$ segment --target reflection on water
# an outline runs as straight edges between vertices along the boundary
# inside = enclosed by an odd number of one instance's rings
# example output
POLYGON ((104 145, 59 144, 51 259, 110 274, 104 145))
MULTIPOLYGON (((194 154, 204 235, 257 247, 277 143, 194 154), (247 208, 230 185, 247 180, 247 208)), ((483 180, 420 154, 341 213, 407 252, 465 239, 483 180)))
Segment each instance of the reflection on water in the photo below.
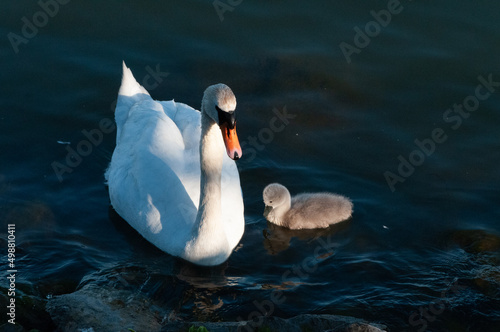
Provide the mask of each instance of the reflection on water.
MULTIPOLYGON (((284 227, 278 226, 269 222, 267 224, 267 228, 263 230, 263 235, 264 239, 263 244, 269 254, 274 255, 279 253, 289 248, 292 238, 296 238, 301 241, 309 243, 319 239, 320 246, 323 241, 320 237, 326 237, 330 238, 337 233, 348 228, 350 220, 330 226, 331 227, 324 229, 292 230, 284 227)), ((326 252, 316 258, 318 259, 325 258, 333 254, 333 253, 326 252)), ((330 243, 326 249, 330 249, 334 247, 330 243)))

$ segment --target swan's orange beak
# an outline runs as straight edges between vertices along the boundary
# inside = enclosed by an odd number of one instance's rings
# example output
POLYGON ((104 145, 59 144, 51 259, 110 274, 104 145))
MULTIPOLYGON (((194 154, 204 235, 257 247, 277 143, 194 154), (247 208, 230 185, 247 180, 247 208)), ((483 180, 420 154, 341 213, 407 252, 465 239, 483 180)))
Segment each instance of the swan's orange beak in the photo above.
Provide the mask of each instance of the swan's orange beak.
POLYGON ((220 125, 220 126, 227 153, 230 158, 234 160, 241 158, 242 152, 240 144, 237 136, 236 129, 236 124, 229 126, 229 123, 225 122, 220 125))

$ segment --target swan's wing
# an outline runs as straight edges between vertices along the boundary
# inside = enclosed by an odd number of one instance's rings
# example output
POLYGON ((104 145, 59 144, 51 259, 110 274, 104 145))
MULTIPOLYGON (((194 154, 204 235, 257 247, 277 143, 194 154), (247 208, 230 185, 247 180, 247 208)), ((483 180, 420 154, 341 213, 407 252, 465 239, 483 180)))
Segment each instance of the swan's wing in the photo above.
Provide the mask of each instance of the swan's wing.
POLYGON ((143 100, 133 105, 129 112, 127 120, 122 128, 121 137, 113 155, 109 173, 110 196, 113 205, 119 214, 147 239, 159 247, 174 254, 177 247, 175 240, 184 243, 188 235, 196 216, 198 200, 192 201, 193 192, 189 193, 187 187, 194 188, 197 181, 199 189, 199 175, 193 174, 197 167, 191 162, 185 162, 189 159, 194 159, 189 151, 186 151, 182 135, 174 122, 164 113, 162 105, 152 100, 143 100))
POLYGON ((200 114, 193 109, 172 101, 160 103, 152 100, 149 95, 135 80, 126 66, 115 115, 117 124, 117 144, 106 177, 108 181, 111 201, 114 208, 127 222, 147 239, 161 249, 176 255, 185 244, 196 216, 199 197, 199 148, 192 148, 199 144, 200 130, 199 131, 200 114), (177 117, 182 121, 174 122, 177 117))
POLYGON ((189 106, 182 103, 177 103, 173 101, 163 101, 158 103, 160 103, 165 113, 175 125, 182 139, 183 144, 182 157, 177 160, 182 160, 182 165, 176 168, 176 173, 183 184, 193 203, 198 208, 200 193, 200 159, 199 150, 201 130, 201 113, 189 106))

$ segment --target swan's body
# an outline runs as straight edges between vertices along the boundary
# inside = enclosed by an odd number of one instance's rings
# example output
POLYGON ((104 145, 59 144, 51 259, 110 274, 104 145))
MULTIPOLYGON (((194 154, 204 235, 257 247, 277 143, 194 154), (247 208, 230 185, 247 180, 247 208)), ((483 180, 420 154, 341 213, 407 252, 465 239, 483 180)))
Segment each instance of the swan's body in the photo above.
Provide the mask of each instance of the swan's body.
POLYGON ((117 129, 116 147, 106 175, 111 203, 117 213, 145 238, 163 251, 200 265, 217 265, 224 262, 238 243, 244 231, 243 202, 238 171, 234 161, 229 158, 238 159, 241 153, 235 130, 234 112, 236 105, 236 100, 231 90, 223 84, 211 86, 205 91, 202 102, 201 113, 187 105, 170 101, 159 102, 153 100, 145 89, 137 83, 130 70, 124 64, 122 84, 120 88, 115 114, 117 129))
POLYGON ((277 225, 293 229, 306 229, 325 228, 331 225, 347 219, 351 216, 353 205, 349 199, 343 196, 330 193, 306 193, 297 195, 292 198, 287 188, 278 183, 274 183, 267 186, 263 192, 263 197, 266 208, 264 215, 271 222, 277 225))

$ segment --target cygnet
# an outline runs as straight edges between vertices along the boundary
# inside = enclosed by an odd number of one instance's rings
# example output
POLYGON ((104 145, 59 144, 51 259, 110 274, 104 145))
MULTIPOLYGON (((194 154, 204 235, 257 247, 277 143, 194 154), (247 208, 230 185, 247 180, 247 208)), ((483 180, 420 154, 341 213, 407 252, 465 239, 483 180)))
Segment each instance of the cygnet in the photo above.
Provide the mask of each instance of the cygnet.
POLYGON ((347 219, 351 217, 353 206, 352 202, 347 198, 343 196, 326 192, 320 193, 305 193, 297 195, 292 198, 287 188, 279 183, 272 183, 265 187, 263 194, 263 199, 266 206, 264 214, 267 220, 274 224, 292 229, 307 229, 326 228, 331 225, 347 219))

